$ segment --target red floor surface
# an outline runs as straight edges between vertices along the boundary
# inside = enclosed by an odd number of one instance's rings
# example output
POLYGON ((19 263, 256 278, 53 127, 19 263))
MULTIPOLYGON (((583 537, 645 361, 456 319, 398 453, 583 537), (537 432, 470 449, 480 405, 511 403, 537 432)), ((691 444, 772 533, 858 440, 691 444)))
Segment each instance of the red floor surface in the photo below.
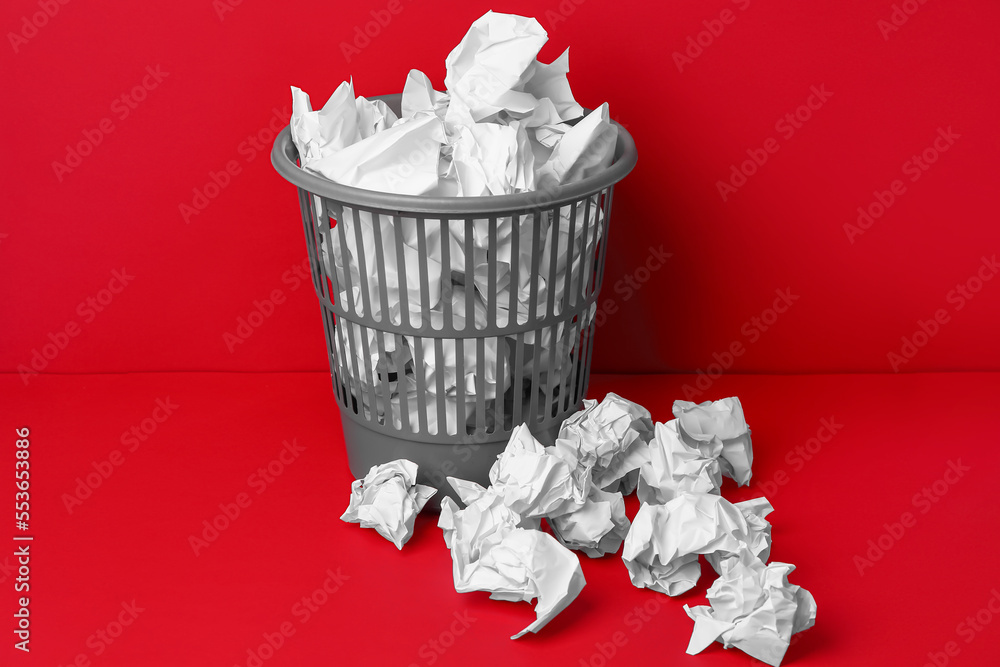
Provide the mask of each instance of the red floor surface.
MULTIPOLYGON (((554 665, 760 665, 738 651, 714 646, 695 658, 684 654, 692 626, 681 605, 700 604, 713 577, 708 567, 697 589, 677 599, 632 587, 619 556, 581 560, 588 583, 578 599, 538 635, 510 641, 509 637, 534 619, 531 605, 488 600, 487 593, 457 594, 452 586, 450 557, 433 516, 419 517, 415 536, 401 553, 376 533, 338 520, 347 504, 350 480, 329 379, 324 373, 224 374, 155 374, 40 376, 26 389, 16 375, 0 375, 5 480, 14 477, 16 426, 31 428, 31 656, 15 655, 9 630, 15 607, 13 546, 0 552, 0 609, 6 619, 4 664, 72 665, 457 665, 546 663, 554 665), (191 543, 218 514, 241 500, 244 505, 224 529, 195 547, 191 543), (258 474, 286 451, 275 476, 258 474), (144 424, 149 434, 133 440, 129 430, 144 424)), ((790 647, 785 665, 992 665, 1000 655, 1000 586, 997 489, 1000 374, 724 376, 701 399, 739 395, 753 431, 755 458, 752 485, 739 491, 728 480, 722 492, 733 501, 766 494, 774 506, 772 559, 798 565, 790 580, 811 590, 818 603, 817 624, 790 647)), ((662 421, 692 376, 599 376, 590 383, 592 398, 612 390, 645 405, 662 421)), ((14 512, 8 512, 2 539, 15 546, 14 512)), ((3 505, 14 504, 11 481, 2 485, 3 505)))

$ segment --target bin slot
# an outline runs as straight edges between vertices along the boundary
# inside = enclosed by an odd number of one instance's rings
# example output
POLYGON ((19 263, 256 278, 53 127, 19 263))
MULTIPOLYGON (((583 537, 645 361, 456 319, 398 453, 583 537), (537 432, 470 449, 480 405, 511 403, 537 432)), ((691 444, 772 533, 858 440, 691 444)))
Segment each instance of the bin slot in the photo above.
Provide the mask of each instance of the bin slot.
MULTIPOLYGON (((372 220, 373 240, 375 255, 375 266, 378 283, 379 312, 378 317, 374 317, 374 312, 370 313, 375 321, 391 321, 389 310, 388 296, 389 284, 385 253, 383 244, 382 225, 382 214, 376 212, 360 211, 359 215, 370 215, 372 220)), ((397 292, 405 291, 405 286, 400 286, 400 274, 398 270, 399 257, 396 257, 397 274, 396 278, 397 292)))
MULTIPOLYGON (((406 265, 405 254, 403 246, 403 231, 401 218, 394 214, 391 218, 398 268, 397 279, 404 284, 404 288, 400 289, 400 312, 396 323, 406 327, 411 327, 411 319, 409 311, 409 283, 406 265)), ((417 305, 430 303, 423 296, 423 285, 421 281, 420 288, 420 298, 417 305)), ((424 257, 423 253, 419 253, 418 257, 424 257)))

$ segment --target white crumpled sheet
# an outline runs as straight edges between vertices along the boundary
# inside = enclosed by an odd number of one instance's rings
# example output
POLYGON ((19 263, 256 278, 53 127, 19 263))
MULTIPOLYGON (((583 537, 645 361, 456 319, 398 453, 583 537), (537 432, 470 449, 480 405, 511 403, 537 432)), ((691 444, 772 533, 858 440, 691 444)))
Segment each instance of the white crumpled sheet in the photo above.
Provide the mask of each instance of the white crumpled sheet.
POLYGON ((492 488, 484 489, 471 482, 449 478, 450 482, 467 507, 461 509, 450 497, 443 498, 439 525, 452 555, 454 584, 457 592, 488 591, 492 599, 512 601, 529 601, 537 597, 535 621, 511 637, 516 639, 529 632, 536 633, 576 598, 586 583, 577 556, 563 546, 554 538, 538 529, 537 519, 523 518, 504 503, 504 497, 492 488))
POLYGON ((664 505, 643 503, 636 515, 624 543, 623 558, 633 584, 641 588, 647 587, 671 596, 676 596, 694 587, 701 575, 699 556, 703 554, 716 569, 721 561, 738 553, 743 548, 765 560, 770 550, 770 524, 762 518, 771 508, 765 499, 758 499, 734 505, 720 496, 706 493, 685 493, 675 497, 664 505), (748 521, 747 513, 754 518, 748 521))
POLYGON ((430 498, 438 491, 434 488, 416 483, 418 466, 405 458, 372 467, 364 478, 353 482, 349 507, 340 518, 345 522, 358 523, 364 528, 372 528, 400 549, 412 537, 415 518, 430 498))
POLYGON ((564 545, 572 549, 581 551, 591 558, 598 558, 618 551, 627 535, 630 525, 625 509, 624 496, 619 492, 610 493, 591 485, 590 491, 583 506, 576 511, 548 520, 554 535, 564 545))
POLYGON ((679 400, 673 403, 673 413, 677 420, 682 439, 690 445, 698 449, 706 456, 719 458, 722 474, 733 479, 741 486, 749 483, 753 458, 751 433, 745 419, 741 403, 736 396, 715 401, 707 401, 700 404, 679 400))
POLYGON ((763 662, 776 667, 780 664, 789 645, 791 635, 814 626, 816 614, 815 600, 807 590, 788 582, 788 575, 796 568, 791 564, 775 562, 767 565, 745 548, 735 557, 722 562, 720 576, 707 591, 710 606, 683 607, 695 624, 687 651, 691 655, 699 653, 714 641, 720 641, 726 649, 734 647, 763 662))
POLYGON ((581 480, 573 476, 573 469, 564 459, 549 451, 534 438, 526 425, 522 424, 514 429, 505 451, 501 453, 490 471, 491 489, 503 498, 505 505, 524 518, 557 517, 580 509, 586 500, 588 489, 581 480))
POLYGON ((648 457, 641 465, 637 493, 639 500, 646 503, 663 504, 683 493, 720 493, 721 473, 717 458, 705 457, 699 450, 684 443, 678 432, 677 419, 664 423, 657 423, 654 430, 655 436, 649 443, 647 451, 648 457))
POLYGON ((648 410, 613 393, 608 393, 600 403, 594 400, 584 400, 584 409, 564 420, 554 447, 559 455, 578 466, 590 468, 593 482, 598 488, 611 491, 620 490, 627 495, 633 491, 637 483, 639 469, 648 458, 647 443, 653 435, 653 424, 648 410))

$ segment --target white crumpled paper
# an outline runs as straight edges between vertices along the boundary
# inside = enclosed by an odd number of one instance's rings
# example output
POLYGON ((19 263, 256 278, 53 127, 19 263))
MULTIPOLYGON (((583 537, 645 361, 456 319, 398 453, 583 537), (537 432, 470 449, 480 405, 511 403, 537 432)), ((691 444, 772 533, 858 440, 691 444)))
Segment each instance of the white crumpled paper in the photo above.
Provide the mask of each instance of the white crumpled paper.
POLYGON ((629 530, 630 523, 626 515, 624 499, 620 492, 609 493, 592 485, 585 503, 579 510, 547 520, 554 534, 561 543, 572 549, 581 551, 591 558, 598 558, 610 553, 617 552, 629 530))
POLYGON ((380 100, 372 102, 362 97, 354 98, 353 82, 343 82, 320 111, 312 110, 309 96, 298 88, 293 87, 292 135, 300 156, 301 167, 344 185, 374 190, 414 195, 433 193, 438 188, 440 149, 446 140, 443 122, 434 113, 422 112, 410 117, 399 118, 380 100))
POLYGON ((372 102, 363 97, 355 97, 353 82, 345 81, 336 89, 322 109, 314 111, 308 94, 296 87, 291 88, 293 97, 292 134, 302 165, 313 164, 381 131, 392 126, 398 119, 394 112, 380 99, 372 102))
POLYGON ((791 635, 814 626, 816 614, 816 603, 809 591, 788 582, 788 575, 795 569, 793 565, 775 562, 766 566, 748 550, 744 549, 736 557, 725 560, 721 566, 721 575, 706 592, 711 606, 683 607, 695 623, 687 654, 698 654, 714 641, 722 642, 726 648, 736 647, 751 656, 774 667, 780 664, 789 645, 791 635))
POLYGON ((447 57, 445 83, 452 100, 445 120, 453 124, 468 124, 501 120, 505 117, 522 121, 528 126, 560 123, 581 116, 584 110, 574 100, 565 76, 569 69, 567 52, 549 66, 538 62, 535 57, 549 37, 536 19, 490 11, 475 21, 462 41, 447 57))
MULTIPOLYGON (((762 562, 766 563, 770 555, 772 540, 772 527, 766 517, 775 509, 764 496, 732 504, 740 511, 747 523, 749 539, 746 543, 748 548, 762 562)), ((720 551, 718 552, 705 554, 706 559, 717 572, 721 572, 720 563, 731 555, 726 552, 720 551)))
POLYGON ((698 449, 707 457, 719 457, 723 475, 732 478, 740 485, 748 484, 752 473, 751 469, 753 457, 751 433, 745 419, 741 403, 736 396, 715 401, 708 401, 698 404, 688 401, 676 400, 673 405, 673 413, 678 422, 680 435, 685 442, 698 449))
POLYGON ((641 465, 637 493, 640 502, 662 504, 683 493, 718 493, 721 485, 721 475, 719 463, 716 458, 705 457, 699 450, 684 443, 678 434, 677 419, 664 423, 657 423, 654 430, 655 436, 648 444, 648 459, 641 465))
MULTIPOLYGON (((695 624, 687 653, 696 654, 716 640, 774 666, 781 664, 792 634, 813 626, 817 606, 808 591, 788 583, 787 576, 795 567, 782 563, 766 564, 771 547, 770 503, 762 497, 732 504, 719 495, 721 440, 715 435, 708 439, 710 456, 681 439, 678 420, 656 424, 654 436, 647 444, 649 417, 644 408, 610 393, 601 404, 589 400, 585 409, 564 422, 573 439, 561 439, 562 445, 544 448, 523 424, 514 430, 505 449, 491 469, 488 489, 470 480, 447 478, 464 506, 444 497, 438 522, 452 557, 454 586, 458 592, 487 591, 494 600, 525 601, 536 599, 536 620, 511 639, 540 630, 577 597, 586 583, 575 549, 595 558, 614 552, 625 542, 622 557, 633 584, 674 596, 693 588, 701 575, 700 555, 722 576, 707 590, 711 606, 684 607, 695 624), (630 526, 622 493, 602 490, 594 481, 613 469, 612 482, 620 484, 624 460, 642 460, 639 493, 642 505, 630 526), (540 530, 543 517, 550 524, 554 537, 540 530)), ((412 531, 413 517, 430 495, 414 484, 416 465, 402 460, 375 467, 352 487, 352 503, 343 519, 366 522, 401 547, 412 531)))
POLYGON ((538 520, 524 519, 505 504, 503 497, 492 488, 485 489, 472 482, 448 478, 451 484, 466 505, 462 510, 449 496, 443 499, 438 525, 442 528, 445 542, 452 554, 454 583, 457 592, 488 591, 491 598, 512 601, 529 601, 537 597, 536 620, 511 638, 516 639, 529 632, 536 633, 577 597, 586 583, 577 556, 563 546, 553 537, 537 529, 538 520))
POLYGON ((565 419, 553 448, 558 455, 578 467, 590 467, 594 486, 609 491, 621 490, 626 495, 634 491, 638 478, 638 471, 647 458, 646 444, 653 434, 653 425, 648 410, 613 393, 608 393, 603 401, 584 400, 584 409, 565 419))
POLYGON ((363 528, 372 528, 400 549, 412 537, 415 518, 430 498, 438 491, 434 488, 416 483, 418 465, 406 459, 401 459, 384 464, 373 466, 363 479, 353 481, 349 506, 341 518, 344 522, 360 523, 363 528))
POLYGON ((702 573, 698 555, 705 554, 712 566, 718 568, 721 561, 738 554, 741 549, 747 549, 756 556, 766 558, 770 548, 770 525, 762 518, 771 508, 763 498, 736 506, 718 495, 685 493, 675 497, 664 505, 642 504, 632 523, 624 544, 623 558, 633 584, 640 588, 648 587, 671 596, 678 595, 694 587, 702 573), (752 522, 747 520, 746 513, 756 517, 752 522))
POLYGON ((586 500, 588 487, 573 475, 573 470, 565 460, 544 448, 532 435, 526 424, 520 424, 512 433, 505 451, 499 455, 489 474, 491 489, 501 497, 506 506, 519 515, 526 518, 557 517, 580 509, 586 500))
POLYGON ((537 178, 541 187, 582 180, 601 172, 611 163, 617 140, 617 128, 610 124, 609 106, 605 103, 574 125, 566 127, 547 160, 539 169, 537 178))
POLYGON ((514 430, 506 448, 490 470, 491 492, 496 494, 508 508, 524 519, 547 519, 557 539, 567 547, 582 551, 592 558, 619 550, 629 526, 622 494, 603 491, 591 480, 591 461, 583 461, 579 451, 542 446, 532 435, 526 425, 522 424, 514 430))
MULTIPOLYGON (((579 180, 610 166, 618 133, 605 104, 588 115, 573 97, 568 80, 568 50, 548 65, 536 59, 548 36, 535 19, 487 11, 446 58, 446 92, 436 92, 426 74, 412 69, 404 85, 399 118, 384 103, 355 96, 353 82, 343 82, 320 110, 313 110, 308 95, 293 86, 292 133, 302 168, 347 186, 411 195, 472 196, 512 194, 579 180)), ((603 212, 595 198, 588 206, 566 207, 497 220, 496 248, 489 245, 489 219, 473 220, 470 235, 464 220, 427 221, 420 240, 415 219, 373 214, 313 197, 321 256, 338 293, 334 297, 355 313, 400 324, 406 314, 411 324, 425 327, 427 317, 439 326, 458 289, 471 289, 476 329, 483 327, 486 303, 494 301, 498 326, 546 314, 551 290, 556 314, 583 298, 603 230, 603 212), (417 263, 427 264, 427 290, 423 292, 417 263), (536 311, 530 314, 531 280, 536 282, 536 311), (387 292, 389 313, 383 313, 379 289, 387 292), (490 265, 496 265, 496 285, 489 286, 490 265), (533 248, 534 229, 539 229, 539 245, 533 248), (519 232, 516 247, 511 234, 515 224, 519 232)), ((444 375, 444 390, 434 387, 426 394, 430 418, 437 423, 437 403, 445 402, 447 433, 460 432, 456 408, 481 393, 506 390, 505 379, 489 377, 502 361, 506 374, 514 367, 508 345, 489 341, 484 353, 485 377, 470 379, 470 367, 458 378, 455 354, 441 360, 414 353, 415 338, 397 342, 375 332, 354 330, 336 342, 350 391, 383 421, 402 422, 399 397, 413 384, 398 376, 444 375), (381 384, 394 376, 386 402, 381 384), (366 390, 376 384, 374 405, 366 390)), ((559 327, 523 334, 526 359, 547 360, 550 347, 558 348, 553 368, 541 371, 562 380, 562 368, 571 366, 580 328, 559 327)), ((545 409, 557 397, 544 395, 544 386, 529 390, 545 409)), ((509 400, 506 415, 490 416, 502 421, 514 407, 509 400)))
MULTIPOLYGON (((483 548, 487 548, 509 529, 523 526, 521 517, 506 506, 498 494, 473 482, 450 477, 448 481, 466 507, 461 509, 449 496, 442 499, 438 526, 442 528, 444 540, 447 547, 453 551, 453 562, 456 585, 467 580, 465 569, 477 559, 483 548)), ((526 527, 537 527, 536 523, 526 527)))

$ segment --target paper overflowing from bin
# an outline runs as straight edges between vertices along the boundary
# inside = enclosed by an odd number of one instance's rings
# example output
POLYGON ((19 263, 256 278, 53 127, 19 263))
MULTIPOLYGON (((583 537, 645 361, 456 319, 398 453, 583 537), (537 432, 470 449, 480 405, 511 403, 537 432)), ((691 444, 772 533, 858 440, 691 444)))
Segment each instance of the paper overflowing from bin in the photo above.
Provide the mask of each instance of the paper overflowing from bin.
POLYGON ((762 662, 777 667, 781 662, 789 645, 791 635, 814 626, 816 615, 816 603, 809 591, 788 582, 788 575, 795 569, 793 565, 777 562, 766 565, 748 549, 742 549, 736 556, 722 562, 720 576, 706 592, 711 606, 683 607, 695 624, 687 651, 694 656, 715 641, 721 642, 727 648, 735 647, 762 662))
POLYGON ((548 66, 538 62, 536 56, 549 37, 536 19, 512 15, 489 12, 474 22, 463 39, 447 57, 445 84, 453 98, 449 116, 455 124, 466 124, 468 118, 477 123, 501 120, 501 114, 521 120, 532 127, 563 122, 580 116, 584 110, 574 101, 565 75, 568 71, 567 53, 548 66))
POLYGON ((353 482, 349 507, 340 518, 345 522, 358 523, 364 528, 372 528, 400 549, 412 537, 415 518, 427 502, 437 491, 432 487, 416 483, 418 466, 405 458, 379 465, 373 466, 364 478, 353 482))
MULTIPOLYGON (((353 81, 342 82, 322 108, 314 111, 308 94, 293 86, 292 135, 302 168, 342 185, 398 194, 448 197, 491 196, 549 190, 600 173, 612 163, 618 134, 605 104, 588 113, 575 100, 569 85, 569 50, 547 65, 536 58, 548 35, 535 19, 489 11, 477 20, 446 59, 445 91, 435 91, 427 75, 412 69, 406 78, 398 117, 385 103, 356 96, 353 81)), ((313 202, 320 254, 334 291, 330 299, 357 315, 420 328, 506 326, 564 312, 587 298, 606 220, 599 193, 571 206, 538 206, 535 212, 478 219, 434 220, 380 214, 315 197, 313 202), (454 306, 457 299, 467 305, 461 314, 454 306)), ((383 423, 417 425, 415 410, 403 413, 408 377, 444 375, 444 385, 428 384, 426 416, 430 433, 464 431, 459 412, 484 391, 492 421, 510 422, 514 403, 527 390, 546 408, 560 397, 546 386, 528 388, 504 384, 514 369, 514 347, 523 345, 525 357, 540 361, 553 346, 560 351, 549 372, 563 381, 579 357, 579 339, 593 314, 589 310, 579 322, 494 338, 479 358, 463 358, 465 373, 458 373, 455 354, 434 355, 431 341, 410 336, 397 341, 358 325, 332 342, 346 389, 383 423), (388 395, 372 399, 388 376, 395 378, 388 395), (499 413, 497 399, 510 389, 499 413), (441 420, 437 404, 443 404, 446 417, 441 420), (507 372, 491 378, 499 365, 507 372)))

